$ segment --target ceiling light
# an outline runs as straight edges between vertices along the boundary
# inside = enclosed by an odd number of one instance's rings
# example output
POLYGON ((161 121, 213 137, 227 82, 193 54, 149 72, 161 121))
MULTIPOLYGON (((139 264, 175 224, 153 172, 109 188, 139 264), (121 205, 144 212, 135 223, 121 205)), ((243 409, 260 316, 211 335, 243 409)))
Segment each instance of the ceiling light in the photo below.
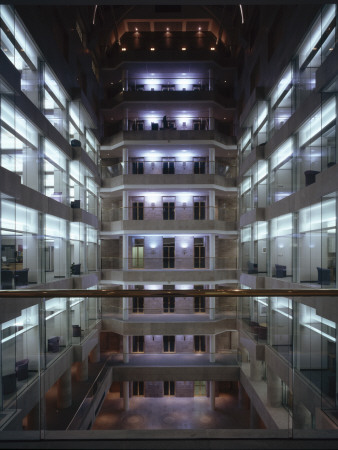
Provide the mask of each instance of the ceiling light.
POLYGON ((123 46, 121 50, 123 51, 125 51, 128 50, 124 47, 123 46))
POLYGON ((155 51, 155 49, 156 48, 152 47, 151 46, 150 51, 155 51))
POLYGON ((215 47, 211 47, 210 49, 211 51, 215 51, 215 47))
POLYGON ((182 47, 182 51, 186 51, 186 47, 182 47))

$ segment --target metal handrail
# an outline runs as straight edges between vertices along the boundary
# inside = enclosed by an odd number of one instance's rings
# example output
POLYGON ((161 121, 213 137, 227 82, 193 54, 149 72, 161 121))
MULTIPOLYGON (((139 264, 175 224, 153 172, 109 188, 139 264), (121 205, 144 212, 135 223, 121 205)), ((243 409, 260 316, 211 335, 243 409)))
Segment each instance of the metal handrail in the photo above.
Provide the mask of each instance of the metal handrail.
POLYGON ((298 297, 333 297, 338 296, 338 289, 197 289, 179 290, 175 289, 165 290, 148 290, 126 289, 122 290, 112 289, 98 289, 94 290, 78 289, 58 289, 42 290, 24 289, 22 290, 0 290, 0 298, 13 298, 17 297, 24 298, 32 298, 39 297, 43 298, 62 297, 66 298, 79 297, 108 297, 115 298, 141 296, 144 297, 160 297, 164 296, 181 297, 197 297, 201 296, 210 297, 254 297, 258 296, 267 297, 279 296, 298 297))

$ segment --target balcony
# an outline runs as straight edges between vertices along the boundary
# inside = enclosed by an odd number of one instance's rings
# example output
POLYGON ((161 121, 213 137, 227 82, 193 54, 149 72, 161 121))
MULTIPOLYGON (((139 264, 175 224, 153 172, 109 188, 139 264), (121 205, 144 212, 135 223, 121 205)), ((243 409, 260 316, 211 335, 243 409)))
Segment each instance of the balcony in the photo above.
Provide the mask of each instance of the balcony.
POLYGON ((236 169, 235 167, 220 161, 209 161, 205 158, 200 157, 193 159, 188 158, 181 161, 169 157, 158 160, 154 159, 136 158, 132 159, 125 163, 121 162, 113 165, 106 164, 104 160, 102 162, 101 177, 104 179, 112 178, 123 175, 180 175, 217 175, 222 176, 228 179, 236 179, 236 169))
POLYGON ((202 80, 196 84, 187 84, 185 88, 180 84, 172 84, 154 85, 156 86, 135 84, 133 79, 133 86, 128 83, 128 87, 124 90, 120 86, 120 92, 115 93, 115 89, 107 91, 102 106, 105 109, 113 108, 125 101, 132 102, 150 102, 161 101, 166 102, 179 101, 190 102, 197 101, 195 102, 206 101, 216 103, 227 109, 235 109, 235 101, 230 96, 233 92, 225 91, 218 86, 213 89, 209 88, 209 84, 208 80, 202 80))
POLYGON ((107 236, 111 234, 118 234, 124 231, 133 232, 152 232, 160 230, 164 231, 174 231, 180 234, 193 231, 206 232, 216 231, 235 236, 237 236, 237 222, 227 220, 230 216, 235 217, 235 211, 225 208, 181 206, 175 206, 170 212, 170 217, 166 215, 166 210, 162 207, 149 206, 136 209, 134 207, 106 210, 102 210, 102 221, 101 236, 107 236))
MULTIPOLYGON (((152 129, 151 123, 147 124, 143 124, 143 130, 141 125, 133 130, 133 124, 136 120, 132 120, 126 125, 126 129, 122 129, 122 120, 117 126, 119 130, 114 131, 111 136, 104 141, 102 150, 106 148, 110 149, 125 145, 128 141, 128 145, 144 143, 144 144, 156 142, 157 145, 164 144, 168 144, 168 141, 174 144, 181 143, 187 145, 187 141, 209 144, 214 142, 214 145, 218 145, 228 150, 234 150, 237 154, 237 149, 235 137, 231 136, 231 129, 224 123, 218 121, 214 127, 207 129, 194 129, 192 125, 184 127, 183 122, 179 127, 175 120, 175 126, 163 130, 158 121, 152 123, 159 123, 157 129, 152 129), (129 129, 129 125, 132 127, 129 129)), ((162 118, 157 120, 162 120, 162 118)))

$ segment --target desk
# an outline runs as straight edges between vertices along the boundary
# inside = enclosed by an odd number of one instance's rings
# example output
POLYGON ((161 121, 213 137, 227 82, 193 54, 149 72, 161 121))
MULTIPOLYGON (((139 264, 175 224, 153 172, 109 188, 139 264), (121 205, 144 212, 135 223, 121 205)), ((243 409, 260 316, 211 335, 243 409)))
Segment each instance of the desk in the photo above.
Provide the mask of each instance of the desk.
POLYGON ((8 263, 6 264, 2 263, 1 268, 3 270, 9 270, 14 272, 15 271, 22 270, 23 268, 23 263, 8 263))

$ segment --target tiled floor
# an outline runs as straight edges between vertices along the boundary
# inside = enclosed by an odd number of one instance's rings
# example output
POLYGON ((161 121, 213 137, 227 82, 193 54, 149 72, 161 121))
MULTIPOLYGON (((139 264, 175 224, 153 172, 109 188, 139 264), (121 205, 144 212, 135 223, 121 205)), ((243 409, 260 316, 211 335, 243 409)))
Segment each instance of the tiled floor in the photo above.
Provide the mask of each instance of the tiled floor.
POLYGON ((92 430, 111 430, 170 429, 250 429, 250 410, 247 402, 238 400, 237 394, 228 394, 216 398, 214 411, 210 407, 210 400, 206 397, 184 398, 169 397, 155 398, 131 397, 128 411, 123 411, 123 400, 114 393, 109 392, 93 425, 92 430))

